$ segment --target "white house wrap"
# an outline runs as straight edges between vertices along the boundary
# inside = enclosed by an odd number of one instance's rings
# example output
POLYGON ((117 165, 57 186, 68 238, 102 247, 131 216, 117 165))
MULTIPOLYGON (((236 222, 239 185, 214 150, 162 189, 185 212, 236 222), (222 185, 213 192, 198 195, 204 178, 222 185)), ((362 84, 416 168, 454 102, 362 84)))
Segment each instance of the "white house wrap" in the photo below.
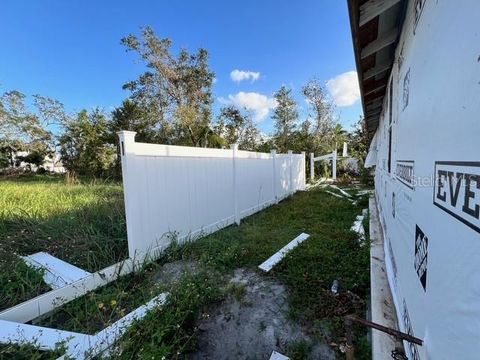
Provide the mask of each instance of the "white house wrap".
POLYGON ((404 343, 410 359, 479 359, 480 327, 480 66, 480 0, 450 1, 418 0, 414 1, 380 1, 385 11, 381 14, 371 1, 361 1, 359 27, 355 5, 350 1, 352 26, 367 125, 376 132, 367 160, 376 164, 375 179, 376 195, 384 234, 387 271, 401 330, 424 340, 423 346, 404 343), (388 34, 387 26, 399 26, 390 18, 395 9, 405 14, 398 41, 392 49, 392 66, 387 71, 384 89, 376 91, 382 87, 378 63, 388 55, 385 39, 380 33, 388 34), (377 20, 379 38, 361 49, 362 38, 377 20), (378 49, 375 68, 367 68, 368 56, 365 49, 378 49), (373 96, 383 100, 377 117, 373 96), (366 78, 377 73, 368 83, 366 78))
POLYGON ((129 252, 131 258, 141 258, 150 251, 160 251, 169 245, 173 234, 181 241, 207 234, 234 223, 239 223, 241 218, 248 216, 284 198, 294 192, 305 188, 305 154, 292 154, 258 153, 238 150, 235 146, 230 150, 138 143, 134 141, 135 133, 127 131, 119 132, 121 152, 129 252))

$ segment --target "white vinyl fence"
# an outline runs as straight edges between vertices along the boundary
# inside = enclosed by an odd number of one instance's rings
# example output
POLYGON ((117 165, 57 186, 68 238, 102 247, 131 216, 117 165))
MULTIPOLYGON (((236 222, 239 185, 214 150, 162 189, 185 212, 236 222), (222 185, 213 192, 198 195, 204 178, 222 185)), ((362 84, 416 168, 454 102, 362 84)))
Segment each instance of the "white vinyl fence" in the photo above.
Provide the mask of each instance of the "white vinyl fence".
POLYGON ((234 145, 231 150, 150 144, 135 142, 135 132, 122 131, 118 133, 120 140, 129 252, 131 258, 141 258, 151 252, 161 251, 169 245, 173 234, 180 241, 207 234, 234 223, 239 224, 241 218, 251 215, 297 191, 305 189, 305 154, 282 154, 241 151, 234 145))

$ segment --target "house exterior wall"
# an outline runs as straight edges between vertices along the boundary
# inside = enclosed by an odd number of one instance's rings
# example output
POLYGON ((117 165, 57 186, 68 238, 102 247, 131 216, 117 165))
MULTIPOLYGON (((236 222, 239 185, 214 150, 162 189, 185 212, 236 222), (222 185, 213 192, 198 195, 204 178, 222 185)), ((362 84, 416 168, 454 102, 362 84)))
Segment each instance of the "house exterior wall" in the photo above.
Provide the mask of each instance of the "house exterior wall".
POLYGON ((409 359, 478 359, 480 338, 480 73, 480 0, 451 1, 419 0, 409 1, 378 128, 371 152, 376 152, 375 187, 381 222, 385 237, 386 266, 401 330, 424 340, 424 346, 415 346, 404 343, 409 359))
MULTIPOLYGON (((57 173, 62 174, 66 172, 66 170, 61 161, 60 154, 55 153, 51 156, 45 156, 43 165, 40 167, 52 173, 57 173)), ((22 161, 18 164, 15 164, 14 168, 19 168, 25 170, 30 170, 35 172, 40 169, 36 165, 30 164, 22 161)), ((27 151, 18 151, 13 154, 13 161, 16 163, 19 157, 26 156, 30 153, 27 151)))

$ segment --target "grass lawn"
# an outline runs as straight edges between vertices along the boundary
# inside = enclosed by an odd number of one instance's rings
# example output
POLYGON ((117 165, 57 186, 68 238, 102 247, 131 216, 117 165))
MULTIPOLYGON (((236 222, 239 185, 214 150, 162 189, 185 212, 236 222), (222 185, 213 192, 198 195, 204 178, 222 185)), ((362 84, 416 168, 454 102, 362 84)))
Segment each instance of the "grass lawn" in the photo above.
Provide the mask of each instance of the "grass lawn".
MULTIPOLYGON (((261 263, 302 232, 310 233, 311 237, 293 251, 268 275, 283 281, 288 291, 291 317, 309 327, 313 338, 337 344, 343 341, 343 316, 352 312, 364 317, 369 289, 369 246, 359 246, 356 235, 350 229, 356 217, 367 204, 366 196, 356 205, 328 194, 319 188, 306 192, 301 192, 261 212, 243 220, 241 226, 232 226, 191 243, 171 246, 161 259, 136 274, 132 274, 65 305, 49 316, 41 320, 41 325, 93 334, 162 291, 168 290, 171 294, 168 304, 161 309, 153 311, 142 321, 135 324, 119 344, 123 351, 114 358, 183 358, 186 353, 195 349, 197 329, 195 323, 206 309, 241 291, 225 286, 225 277, 240 267, 255 269, 261 263), (167 289, 155 280, 155 274, 163 264, 179 259, 197 261, 201 268, 197 274, 184 276, 178 284, 167 289), (340 295, 334 296, 329 290, 334 280, 338 280, 341 287, 340 295)), ((0 185, 0 207, 10 209, 2 212, 0 230, 2 246, 11 252, 30 253, 43 250, 86 269, 96 270, 126 256, 125 229, 121 188, 119 184, 108 183, 67 186, 57 179, 39 179, 19 181, 1 180, 0 185)), ((30 286, 4 300, 2 296, 3 305, 16 301, 43 290, 39 275, 24 267, 9 283, 19 283, 30 275, 30 286)), ((5 346, 0 348, 0 357, 15 353, 17 358, 33 358, 39 354, 28 349, 5 346)), ((368 348, 365 348, 365 332, 358 330, 357 339, 357 358, 369 358, 368 348)), ((309 344, 298 343, 291 348, 289 354, 293 359, 303 359, 309 344)), ((4 255, 8 262, 13 258, 12 254, 4 255)), ((0 277, 0 287, 3 288, 5 280, 0 277)), ((52 354, 41 354, 46 360, 52 354)))
POLYGON ((44 292, 45 287, 40 278, 13 254, 28 255, 40 251, 44 251, 86 270, 95 271, 117 262, 127 256, 127 246, 122 187, 120 183, 85 180, 81 184, 70 186, 65 184, 63 177, 57 176, 29 176, 0 178, 0 289, 7 289, 0 292, 0 310, 6 308, 44 292))

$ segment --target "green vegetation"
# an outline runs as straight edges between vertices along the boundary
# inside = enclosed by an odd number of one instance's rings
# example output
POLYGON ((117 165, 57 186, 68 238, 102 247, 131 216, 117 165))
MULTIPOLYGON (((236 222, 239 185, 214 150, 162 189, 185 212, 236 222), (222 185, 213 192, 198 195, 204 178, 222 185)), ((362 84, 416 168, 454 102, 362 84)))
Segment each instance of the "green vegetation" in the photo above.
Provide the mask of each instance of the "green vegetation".
POLYGON ((294 342, 289 345, 287 354, 290 359, 295 360, 297 360, 308 359, 311 349, 311 344, 305 341, 297 341, 299 342, 294 342))
MULTIPOLYGON (((326 193, 321 189, 317 188, 307 192, 302 192, 242 221, 241 226, 231 226, 196 241, 180 245, 174 242, 161 258, 143 269, 71 302, 41 320, 40 325, 93 334, 162 292, 170 292, 169 300, 163 308, 153 311, 141 321, 136 323, 118 345, 121 350, 114 358, 178 358, 195 349, 198 330, 195 322, 214 305, 229 296, 241 300, 246 290, 240 285, 230 286, 226 281, 236 268, 245 267, 255 270, 260 264, 301 232, 311 234, 310 238, 293 251, 267 275, 281 280, 288 289, 291 317, 307 326, 314 339, 340 344, 344 335, 343 316, 352 312, 364 317, 369 289, 369 246, 360 247, 350 228, 356 217, 365 206, 366 198, 355 205, 326 193), (158 281, 157 275, 161 266, 176 260, 197 261, 199 268, 195 274, 185 274, 176 284, 168 285, 158 281), (340 282, 340 293, 334 296, 329 290, 334 279, 340 282)), ((94 270, 113 263, 126 256, 125 235, 121 187, 118 183, 104 182, 93 184, 81 180, 79 185, 66 185, 57 177, 25 177, 19 181, 1 180, 0 200, 1 216, 1 245, 9 251, 25 254, 43 250, 81 267, 94 270)), ((23 266, 16 275, 10 274, 9 279, 0 277, 0 289, 10 279, 13 284, 29 283, 20 294, 11 295, 1 304, 6 307, 44 291, 44 285, 35 273, 23 266)), ((6 358, 15 351, 19 358, 41 354, 26 347, 1 346, 0 359, 6 358)), ((311 343, 292 343, 288 351, 293 359, 303 359, 310 349, 311 343)), ((358 356, 369 351, 364 339, 365 329, 358 329, 357 337, 359 346, 358 356)), ((49 358, 49 353, 42 353, 38 359, 49 358)))
POLYGON ((49 288, 43 281, 42 274, 28 267, 23 260, 13 254, 5 254, 5 257, 0 258, 0 286, 1 290, 0 295, 0 309, 8 308, 19 303, 30 299, 33 295, 42 293, 49 290, 49 288))
POLYGON ((241 226, 227 228, 178 249, 178 257, 197 259, 207 266, 221 272, 230 271, 239 267, 248 267, 255 268, 301 232, 306 232, 312 236, 289 255, 272 271, 272 276, 278 276, 287 286, 290 292, 291 313, 294 317, 313 324, 315 320, 328 319, 332 321, 337 332, 343 331, 342 315, 358 311, 362 312, 365 307, 364 300, 369 293, 369 246, 359 247, 355 234, 349 230, 357 214, 361 212, 361 207, 354 207, 348 202, 332 196, 320 190, 301 193, 242 221, 241 226), (341 294, 337 296, 332 295, 329 290, 334 280, 339 280, 342 290, 341 294))
POLYGON ((27 255, 40 251, 44 251, 86 270, 95 271, 117 262, 127 256, 125 217, 121 184, 113 182, 85 180, 76 185, 66 185, 62 176, 28 176, 0 178, 0 289, 7 289, 0 294, 0 310, 44 292, 46 287, 35 272, 25 267, 14 254, 27 255))
POLYGON ((149 359, 156 358, 174 359, 181 358, 185 354, 195 350, 196 340, 195 336, 198 331, 196 323, 206 308, 223 299, 225 295, 219 287, 218 279, 210 274, 205 273, 194 276, 185 275, 180 282, 170 293, 168 305, 150 313, 141 321, 136 323, 120 343, 122 353, 114 358, 126 359, 149 359))

